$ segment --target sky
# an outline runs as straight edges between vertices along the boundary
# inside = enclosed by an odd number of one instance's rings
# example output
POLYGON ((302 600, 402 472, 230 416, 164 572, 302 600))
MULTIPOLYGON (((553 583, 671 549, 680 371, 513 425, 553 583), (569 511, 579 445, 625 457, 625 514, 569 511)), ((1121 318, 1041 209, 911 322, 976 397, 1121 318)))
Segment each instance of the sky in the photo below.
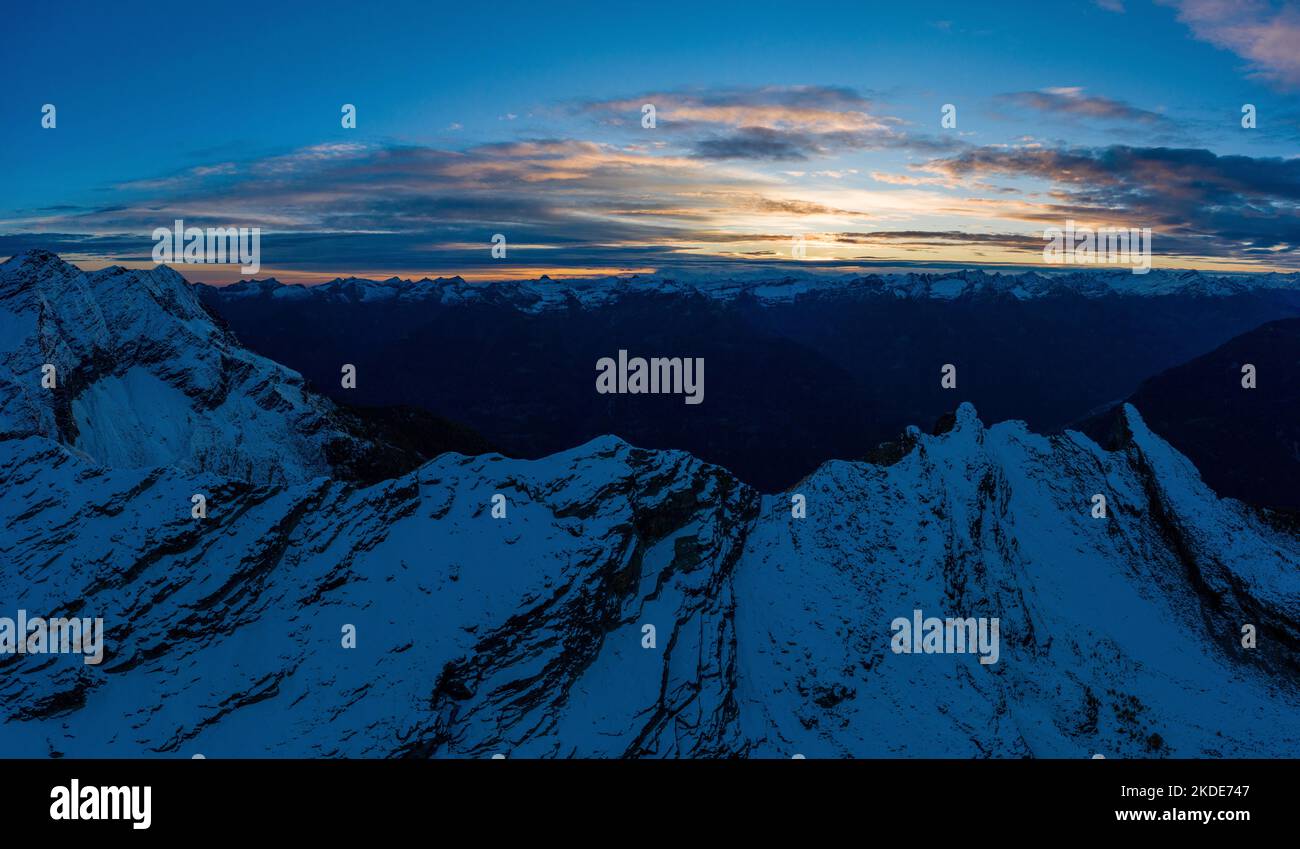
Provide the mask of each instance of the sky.
MULTIPOLYGON (((109 4, 28 4, 9 13, 0 90, 0 257, 43 246, 85 266, 151 267, 152 232, 181 218, 188 227, 260 227, 262 275, 306 284, 341 276, 497 279, 797 263, 804 267, 1042 266, 1045 227, 1151 228, 1154 266, 1256 272, 1300 267, 1300 3, 1263 0, 1110 0, 1070 3, 510 3, 444 5, 424 3, 109 4), (356 106, 356 127, 342 127, 343 104, 356 106), (1256 127, 1242 127, 1243 105, 1254 106, 1256 127), (491 254, 493 235, 505 236, 505 257, 491 254), (55 106, 55 127, 42 127, 46 103, 55 106), (655 106, 654 126, 642 126, 645 105, 655 106)), ((222 283, 241 277, 237 266, 176 266, 188 279, 222 283)))

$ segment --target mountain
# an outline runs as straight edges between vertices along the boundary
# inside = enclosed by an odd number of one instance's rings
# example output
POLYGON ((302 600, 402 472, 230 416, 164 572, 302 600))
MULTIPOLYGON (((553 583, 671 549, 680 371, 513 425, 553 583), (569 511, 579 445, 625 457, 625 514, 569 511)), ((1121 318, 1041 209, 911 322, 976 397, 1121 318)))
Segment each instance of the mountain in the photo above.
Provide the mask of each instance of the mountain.
MULTIPOLYGON (((198 458, 231 456, 240 444, 176 443, 192 453, 154 467, 105 464, 56 432, 5 433, 0 444, 0 599, 30 615, 103 617, 107 637, 102 665, 68 655, 0 654, 0 753, 13 756, 713 757, 717 756, 1198 757, 1288 756, 1300 747, 1300 525, 1213 494, 1190 464, 1125 405, 1107 451, 1079 432, 1041 436, 1015 420, 986 427, 964 403, 932 435, 911 428, 875 461, 828 461, 787 492, 765 495, 686 452, 642 449, 609 435, 536 461, 446 453, 394 479, 368 485, 320 476, 303 481, 260 483, 204 467, 198 458), (973 653, 894 653, 894 622, 923 616, 998 619, 996 663, 973 653), (190 517, 195 492, 207 496, 207 518, 190 517), (1107 516, 1094 519, 1093 495, 1106 496, 1107 516), (791 515, 796 493, 806 499, 806 518, 791 515), (1257 647, 1243 646, 1244 625, 1256 631, 1257 647), (507 514, 493 517, 498 493, 507 514)), ((184 300, 148 297, 135 304, 145 328, 187 314, 184 300)), ((282 434, 313 423, 296 405, 269 409, 262 433, 282 434)), ((207 399, 179 392, 165 415, 195 418, 207 399)), ((181 337, 171 354, 189 362, 206 336, 181 337)), ((82 339, 87 327, 71 319, 59 326, 62 337, 82 339)), ((118 337, 100 355, 122 357, 132 338, 118 337)), ((140 419, 130 393, 113 413, 140 419)))
MULTIPOLYGON (((1141 409, 1153 428, 1196 464, 1207 483, 1219 493, 1261 505, 1300 512, 1300 360, 1300 319, 1285 319, 1268 323, 1239 336, 1208 353, 1146 380, 1128 400, 1141 409), (1243 366, 1254 365, 1257 385, 1252 389, 1243 389, 1243 366)), ((1106 438, 1118 409, 1086 421, 1084 429, 1099 439, 1106 438)))
POLYGON ((58 443, 33 437, 0 445, 1 524, 5 529, 0 594, 25 611, 104 617, 109 651, 98 668, 71 656, 0 658, 0 751, 7 754, 233 756, 744 756, 1175 757, 1281 756, 1300 746, 1297 675, 1300 537, 1210 493, 1189 466, 1127 410, 1132 435, 1125 449, 1108 454, 1081 436, 1039 437, 1015 422, 984 429, 966 405, 942 436, 913 435, 910 451, 891 466, 831 462, 802 484, 809 517, 793 520, 786 496, 761 497, 720 470, 681 453, 640 450, 609 437, 538 462, 445 455, 400 479, 365 488, 321 479, 289 488, 259 487, 170 468, 148 472, 96 469, 58 443), (920 609, 928 615, 999 617, 1002 643, 997 664, 981 665, 973 655, 892 654, 890 622, 920 609), (1109 496, 1110 518, 1091 519, 1089 497, 1098 489, 1109 496), (209 519, 189 519, 190 493, 208 494, 209 519), (506 519, 490 517, 491 498, 498 491, 509 499, 506 519), (1258 649, 1238 644, 1245 623, 1259 629, 1258 649), (641 647, 646 623, 657 626, 656 648, 641 647), (356 628, 357 648, 340 644, 346 625, 356 628))
POLYGON ((354 277, 338 278, 318 286, 285 285, 274 279, 250 279, 204 293, 230 299, 269 298, 291 302, 322 299, 336 302, 472 304, 506 305, 529 314, 604 306, 637 295, 697 295, 718 301, 755 300, 768 305, 788 303, 805 298, 857 299, 890 298, 947 300, 978 295, 1005 295, 1022 301, 1072 294, 1095 299, 1115 295, 1142 297, 1221 297, 1270 291, 1297 292, 1300 288, 1300 274, 1207 274, 1199 271, 1156 269, 1140 276, 1121 269, 1052 272, 990 273, 975 269, 939 273, 869 274, 753 270, 743 275, 689 272, 554 280, 544 275, 536 280, 469 282, 460 277, 410 280, 395 277, 380 281, 354 277))
POLYGON ((116 468, 146 468, 170 463, 261 483, 295 483, 325 474, 374 479, 407 471, 434 454, 413 451, 401 428, 371 426, 370 421, 385 414, 395 426, 405 417, 419 416, 445 430, 447 447, 485 450, 488 444, 476 434, 421 412, 382 414, 345 409, 308 390, 301 375, 246 350, 202 305, 193 286, 168 267, 132 272, 117 266, 86 274, 47 251, 29 251, 0 264, 0 439, 39 435, 57 439, 100 463, 116 468), (53 365, 53 389, 42 385, 45 365, 53 365))
POLYGON ((461 421, 513 456, 538 458, 610 432, 644 447, 681 449, 730 470, 751 486, 769 492, 789 486, 829 459, 860 459, 911 424, 929 425, 964 398, 992 420, 1019 418, 1038 431, 1056 431, 1127 397, 1146 379, 1273 319, 1300 315, 1300 276, 1280 275, 1236 278, 1164 271, 1002 275, 968 271, 943 275, 676 280, 660 278, 472 283, 461 280, 340 280, 310 288, 256 280, 222 288, 200 286, 201 297, 251 349, 300 371, 332 397, 376 405, 405 404, 461 421), (601 395, 594 391, 596 361, 624 350, 631 356, 698 357, 706 361, 705 402, 685 407, 680 396, 601 395), (340 364, 357 365, 357 389, 337 389, 340 364), (940 387, 941 368, 948 363, 957 367, 957 391, 940 387))

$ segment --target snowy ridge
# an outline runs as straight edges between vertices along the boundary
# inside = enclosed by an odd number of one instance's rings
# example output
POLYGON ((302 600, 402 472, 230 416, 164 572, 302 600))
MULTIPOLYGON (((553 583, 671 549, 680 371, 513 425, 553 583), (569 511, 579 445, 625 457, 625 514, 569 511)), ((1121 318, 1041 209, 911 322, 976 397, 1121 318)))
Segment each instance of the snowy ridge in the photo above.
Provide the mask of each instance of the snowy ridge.
POLYGON ((474 303, 509 305, 529 314, 579 305, 591 309, 633 294, 669 296, 697 295, 726 301, 751 297, 763 303, 780 303, 802 298, 861 298, 880 297, 946 299, 975 296, 1007 296, 1025 300, 1066 293, 1092 297, 1111 295, 1150 297, 1175 295, 1218 297, 1275 289, 1300 292, 1300 274, 1210 275, 1200 271, 1154 270, 1142 276, 1123 270, 1007 274, 968 270, 940 274, 926 273, 851 275, 792 272, 775 278, 772 272, 739 276, 678 275, 637 276, 555 280, 545 276, 534 281, 469 282, 460 277, 412 280, 392 278, 381 281, 343 277, 315 286, 285 285, 274 279, 249 280, 222 287, 204 287, 215 298, 321 299, 333 302, 432 302, 448 305, 474 303))
POLYGON ((0 439, 37 435, 58 439, 97 461, 116 468, 142 468, 174 463, 191 470, 208 470, 257 482, 295 482, 330 473, 329 453, 354 453, 364 448, 335 421, 333 404, 306 390, 301 375, 242 348, 203 308, 192 285, 163 265, 151 271, 129 271, 115 266, 86 274, 46 251, 29 251, 0 265, 0 439), (42 388, 42 366, 55 365, 57 390, 42 388))
POLYGON ((1288 755, 1300 748, 1300 697, 1297 687, 1300 538, 1207 491, 1191 467, 1128 411, 1128 447, 1107 453, 1077 433, 1047 439, 1012 421, 985 429, 965 404, 948 434, 910 434, 906 453, 891 465, 829 462, 797 488, 808 498, 808 518, 791 519, 788 494, 763 496, 681 452, 640 450, 609 436, 538 462, 445 455, 403 478, 363 488, 322 479, 292 487, 258 487, 209 474, 105 469, 42 437, 0 442, 1 598, 30 611, 61 611, 105 618, 109 650, 102 667, 84 666, 78 656, 0 657, 0 753, 81 755, 528 756, 995 756, 1126 757, 1288 755), (890 652, 890 621, 915 609, 937 616, 998 616, 1002 621, 1001 660, 986 667, 973 655, 901 655, 890 652), (1265 637, 1253 652, 1239 647, 1240 623, 1254 622, 1265 637), (1110 519, 1091 519, 1088 498, 1095 490, 1109 494, 1110 519), (190 519, 189 494, 208 493, 209 520, 190 519), (490 497, 500 491, 510 500, 507 519, 490 518, 490 497), (357 626, 358 648, 339 647, 344 624, 357 626), (642 625, 657 625, 657 648, 642 649, 642 625))
POLYGON ((1110 454, 1075 432, 1052 438, 1032 434, 1018 421, 983 429, 970 405, 962 405, 954 429, 942 437, 917 436, 909 454, 890 467, 830 462, 805 482, 810 519, 791 523, 785 498, 767 498, 737 581, 738 627, 754 644, 752 693, 745 701, 778 738, 831 755, 1084 756, 1097 751, 1109 757, 1232 756, 1295 753, 1300 740, 1294 672, 1300 633, 1291 614, 1300 597, 1300 537, 1265 525, 1237 502, 1219 500, 1203 485, 1189 463, 1146 429, 1134 408, 1124 411, 1133 436, 1125 449, 1110 454), (967 657, 894 655, 860 648, 883 645, 882 624, 915 608, 929 615, 996 616, 1001 619, 1002 655, 998 665, 981 667, 967 657), (1277 629, 1277 641, 1253 655, 1240 647, 1240 624, 1277 629), (1087 508, 1094 491, 1108 495, 1110 518, 1092 519, 1087 508), (1255 722, 1279 728, 1275 741, 1250 729, 1255 722), (836 505, 834 520, 813 520, 821 505, 836 505), (776 576, 786 593, 772 594, 769 576, 776 576))

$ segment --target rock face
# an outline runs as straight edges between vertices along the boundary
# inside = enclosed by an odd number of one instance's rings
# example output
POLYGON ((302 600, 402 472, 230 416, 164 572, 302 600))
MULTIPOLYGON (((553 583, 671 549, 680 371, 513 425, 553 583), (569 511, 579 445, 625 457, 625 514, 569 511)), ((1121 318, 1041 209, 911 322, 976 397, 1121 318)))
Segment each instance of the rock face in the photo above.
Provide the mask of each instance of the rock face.
MULTIPOLYGON (((910 431, 881 463, 830 461, 786 493, 765 496, 683 452, 642 450, 608 435, 538 461, 445 454, 400 477, 370 485, 302 474, 308 468, 283 462, 277 474, 240 475, 254 456, 224 428, 143 465, 130 455, 139 430, 100 457, 85 434, 111 434, 104 413, 161 427, 240 409, 288 373, 203 329, 145 357, 136 331, 109 333, 97 288, 107 281, 72 278, 93 293, 81 313, 37 311, 34 330, 5 335, 8 365, 33 338, 77 366, 127 355, 173 389, 164 412, 128 391, 111 406, 86 407, 73 431, 36 389, 6 387, 0 468, 0 615, 103 617, 104 662, 89 666, 76 654, 0 655, 0 754, 90 756, 629 757, 868 757, 872 756, 1089 757, 1295 756, 1300 749, 1300 530, 1208 491, 1193 468, 1125 406, 1112 452, 1079 434, 1039 437, 1017 421, 985 427, 965 404, 940 435, 910 431), (918 609, 926 616, 999 618, 999 661, 983 665, 976 654, 894 654, 890 623, 918 609), (233 366, 254 372, 219 395, 203 394, 207 353, 197 343, 218 344, 233 366), (190 518, 193 493, 207 496, 208 518, 190 518), (1106 495, 1107 517, 1092 518, 1092 495, 1106 495), (792 494, 805 496, 807 518, 792 518, 792 494), (1256 628, 1257 648, 1242 648, 1244 624, 1256 628), (505 496, 505 517, 493 518, 494 495, 505 496), (355 628, 356 648, 343 648, 346 626, 355 628)), ((303 393, 264 410, 256 434, 295 462, 318 435, 309 412, 325 402, 303 393)), ((141 276, 159 288, 133 318, 145 328, 184 316, 201 325, 181 284, 163 271, 141 276)), ((40 288, 63 269, 43 279, 5 268, 0 284, 11 324, 22 279, 40 288)), ((39 367, 11 372, 39 388, 39 367)))
MULTIPOLYGON (((168 267, 132 272, 117 266, 86 274, 47 251, 30 251, 0 265, 0 438, 44 435, 112 468, 144 468, 171 464, 193 471, 205 470, 259 483, 298 483, 324 474, 365 478, 372 468, 411 468, 410 451, 394 446, 392 428, 366 429, 355 414, 308 390, 301 375, 247 350, 207 312, 190 284, 168 267), (57 391, 42 388, 43 366, 53 365, 57 391)), ((474 445, 474 435, 454 433, 447 439, 458 446, 474 445)))

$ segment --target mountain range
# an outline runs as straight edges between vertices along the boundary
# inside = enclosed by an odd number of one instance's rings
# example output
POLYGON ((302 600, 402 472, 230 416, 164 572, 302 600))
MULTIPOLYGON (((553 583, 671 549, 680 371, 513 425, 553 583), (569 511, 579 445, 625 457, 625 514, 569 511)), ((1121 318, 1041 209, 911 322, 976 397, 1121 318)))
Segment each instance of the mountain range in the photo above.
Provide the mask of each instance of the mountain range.
MULTIPOLYGON (((862 456, 826 460, 784 488, 763 490, 687 451, 641 447, 604 434, 532 460, 491 452, 495 437, 438 419, 464 449, 420 444, 419 413, 358 413, 320 395, 295 371, 251 351, 203 305, 213 297, 168 270, 80 272, 49 254, 32 251, 0 265, 0 599, 33 615, 103 617, 107 647, 100 666, 66 655, 0 655, 0 754, 11 756, 702 757, 1197 757, 1294 756, 1300 744, 1300 527, 1289 516, 1218 496, 1133 404, 1120 405, 1102 444, 1072 429, 1041 435, 1019 420, 983 425, 961 382, 935 428, 903 428, 886 447, 855 442, 862 456), (924 616, 997 618, 1001 633, 996 664, 969 653, 901 654, 891 650, 891 622, 924 616), (40 384, 46 362, 61 376, 53 389, 40 384), (207 517, 192 514, 193 495, 205 495, 207 517)), ((540 349, 511 345, 506 324, 486 359, 437 351, 382 362, 396 385, 420 369, 467 373, 479 381, 507 380, 540 349)), ((1219 336, 1290 294, 1269 290, 1159 297, 1208 298, 1222 312, 1219 336)), ((997 304, 1062 301, 1059 310, 1130 295, 1063 294, 1024 300, 998 293, 997 304)), ((359 311, 342 346, 376 342, 377 315, 359 311)), ((666 294, 665 317, 696 306, 713 321, 712 298, 666 294)), ((571 336, 597 325, 582 306, 564 308, 571 336)), ((888 364, 826 360, 848 376, 888 364)), ((833 298, 808 314, 827 321, 843 304, 833 298)), ((789 402, 789 384, 758 400, 789 402)), ((730 396, 710 383, 707 406, 730 396)), ((358 367, 359 393, 377 366, 358 367)), ((321 367, 337 386, 338 358, 321 367)), ((741 312, 770 306, 739 297, 741 312)))
POLYGON ((1109 271, 1009 275, 975 271, 935 274, 680 280, 659 277, 479 284, 461 281, 339 280, 310 288, 263 281, 199 288, 201 299, 250 348, 303 374, 313 387, 340 403, 418 408, 473 429, 505 455, 536 459, 611 432, 643 447, 684 449, 766 492, 788 487, 830 459, 862 459, 914 423, 927 429, 966 399, 990 420, 1019 419, 1041 432, 1058 433, 1120 404, 1148 380, 1275 319, 1300 316, 1300 275, 1223 276, 1156 270, 1146 275, 1109 271), (594 393, 597 362, 622 350, 632 357, 698 357, 706 361, 705 402, 685 410, 680 397, 594 393), (345 363, 357 369, 356 388, 343 388, 339 371, 345 363), (940 384, 947 364, 955 367, 955 390, 940 384))

